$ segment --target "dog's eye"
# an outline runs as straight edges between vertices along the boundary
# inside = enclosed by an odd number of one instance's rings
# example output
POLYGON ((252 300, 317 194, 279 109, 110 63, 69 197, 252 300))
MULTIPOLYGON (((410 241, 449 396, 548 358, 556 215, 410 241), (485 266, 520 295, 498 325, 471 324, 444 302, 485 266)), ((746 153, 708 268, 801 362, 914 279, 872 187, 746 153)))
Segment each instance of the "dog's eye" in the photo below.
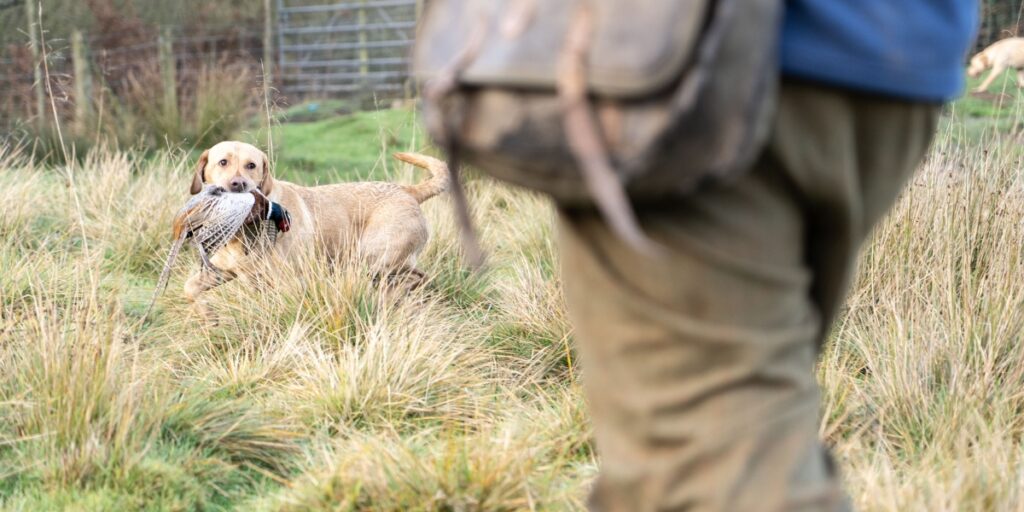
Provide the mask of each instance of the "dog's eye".
POLYGON ((256 164, 251 162, 247 164, 246 164, 245 168, 251 170, 256 168, 256 164))
POLYGON ((226 166, 228 163, 226 159, 223 159, 219 161, 219 165, 224 166, 226 166))

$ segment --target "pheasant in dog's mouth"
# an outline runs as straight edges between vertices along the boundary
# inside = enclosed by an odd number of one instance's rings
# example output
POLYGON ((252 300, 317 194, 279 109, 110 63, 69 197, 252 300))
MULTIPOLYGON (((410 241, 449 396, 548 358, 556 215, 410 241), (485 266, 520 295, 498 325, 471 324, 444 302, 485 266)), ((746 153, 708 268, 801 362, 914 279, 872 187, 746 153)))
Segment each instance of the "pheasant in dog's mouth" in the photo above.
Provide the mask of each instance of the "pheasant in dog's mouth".
POLYGON ((191 198, 176 216, 173 225, 173 238, 178 245, 190 239, 198 251, 205 268, 216 271, 208 257, 224 246, 237 234, 243 225, 262 222, 270 222, 275 230, 286 233, 290 228, 290 215, 280 204, 271 201, 258 191, 246 193, 231 193, 222 187, 210 184, 191 198))
POLYGON ((291 223, 290 215, 283 206, 270 200, 258 190, 244 193, 233 193, 218 185, 208 185, 189 199, 176 215, 172 225, 174 241, 160 276, 146 316, 160 293, 166 286, 172 267, 181 248, 186 241, 191 241, 198 251, 203 268, 219 274, 219 269, 212 264, 209 258, 239 233, 246 224, 261 224, 268 241, 272 244, 278 233, 289 231, 291 223))

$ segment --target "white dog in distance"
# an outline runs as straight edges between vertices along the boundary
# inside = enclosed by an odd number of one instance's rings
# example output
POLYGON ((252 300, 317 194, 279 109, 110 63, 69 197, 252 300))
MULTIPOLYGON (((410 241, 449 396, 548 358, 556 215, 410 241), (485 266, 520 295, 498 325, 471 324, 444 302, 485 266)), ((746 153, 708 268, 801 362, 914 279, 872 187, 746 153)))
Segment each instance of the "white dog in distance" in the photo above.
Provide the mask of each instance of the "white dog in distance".
POLYGON ((1024 47, 1024 38, 1014 37, 1001 40, 989 46, 974 56, 970 61, 967 73, 972 78, 979 76, 984 70, 991 69, 990 73, 982 83, 973 92, 985 92, 993 81, 1007 69, 1012 68, 1016 70, 1018 87, 1024 87, 1024 47))

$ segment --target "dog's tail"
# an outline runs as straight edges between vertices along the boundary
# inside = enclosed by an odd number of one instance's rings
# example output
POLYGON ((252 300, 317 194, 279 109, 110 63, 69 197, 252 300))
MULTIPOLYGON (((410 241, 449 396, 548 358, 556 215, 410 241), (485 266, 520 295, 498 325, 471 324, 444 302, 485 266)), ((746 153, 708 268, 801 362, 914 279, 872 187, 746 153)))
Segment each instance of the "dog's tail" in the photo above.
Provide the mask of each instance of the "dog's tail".
POLYGON ((429 171, 431 175, 429 179, 415 185, 402 185, 403 189, 421 203, 447 190, 450 179, 447 165, 442 161, 432 157, 416 153, 405 153, 401 152, 393 154, 397 159, 429 171))

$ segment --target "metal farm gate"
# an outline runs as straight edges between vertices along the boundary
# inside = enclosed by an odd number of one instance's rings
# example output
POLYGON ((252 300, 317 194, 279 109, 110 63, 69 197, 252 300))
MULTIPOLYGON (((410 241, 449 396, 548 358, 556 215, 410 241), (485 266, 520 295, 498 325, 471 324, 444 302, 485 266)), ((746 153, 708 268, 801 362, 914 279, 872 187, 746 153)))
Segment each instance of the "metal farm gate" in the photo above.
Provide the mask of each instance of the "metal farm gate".
POLYGON ((286 93, 299 97, 351 97, 361 99, 397 98, 413 94, 407 70, 409 54, 414 37, 416 21, 422 0, 352 0, 330 3, 325 0, 277 0, 277 38, 280 87, 286 93))

